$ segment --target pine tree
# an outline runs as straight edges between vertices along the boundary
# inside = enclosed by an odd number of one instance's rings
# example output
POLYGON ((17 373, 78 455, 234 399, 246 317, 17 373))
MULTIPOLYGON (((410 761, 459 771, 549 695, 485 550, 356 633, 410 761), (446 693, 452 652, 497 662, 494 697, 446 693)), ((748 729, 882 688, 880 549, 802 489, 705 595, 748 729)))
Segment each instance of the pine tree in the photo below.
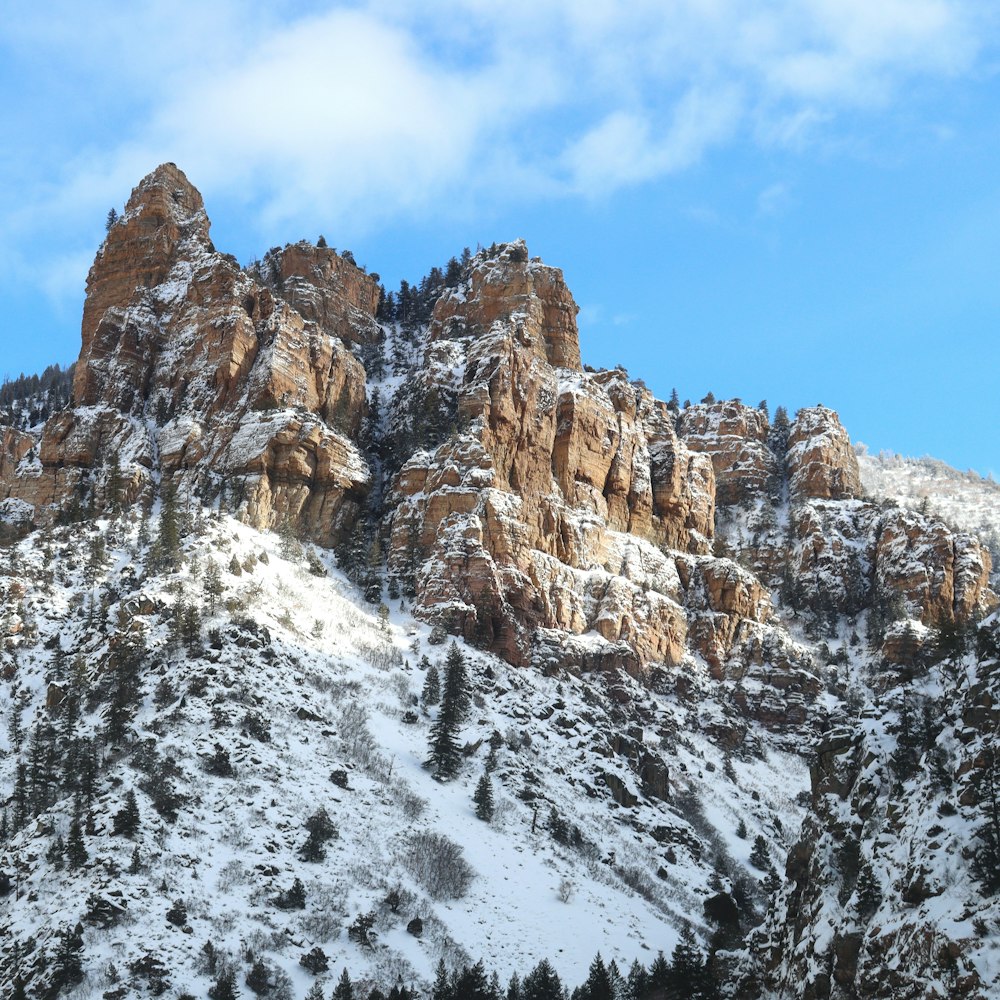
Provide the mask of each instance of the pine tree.
POLYGON ((155 547, 154 562, 158 568, 165 570, 175 569, 180 561, 181 551, 180 519, 177 504, 176 488, 172 485, 168 485, 163 488, 161 502, 159 529, 155 547))
POLYGON ((700 995, 703 965, 702 956, 690 926, 684 926, 680 938, 671 955, 669 979, 665 991, 665 997, 669 1000, 693 1000, 700 995))
POLYGON ((630 1000, 643 1000, 650 988, 650 978, 649 973, 637 959, 632 964, 626 977, 625 996, 630 1000))
POLYGON ((83 978, 83 926, 78 923, 75 928, 65 927, 57 935, 57 945, 53 960, 53 969, 50 981, 51 994, 55 996, 60 992, 81 982, 83 978))
POLYGON ((456 1000, 490 1000, 490 989, 482 961, 478 961, 474 966, 465 966, 452 987, 452 993, 456 1000))
MULTIPOLYGON (((305 1000, 325 1000, 322 983, 317 981, 312 984, 306 994, 305 1000)), ((353 989, 349 996, 351 1000, 353 1000, 353 989)), ((334 991, 333 998, 338 997, 334 991)))
POLYGON ((521 990, 522 1000, 563 1000, 563 989, 559 977, 547 959, 542 959, 534 969, 526 975, 523 981, 521 990))
POLYGON ((73 817, 71 823, 66 848, 66 858, 70 868, 77 869, 83 866, 87 861, 89 856, 84 842, 81 824, 80 807, 78 799, 75 804, 73 817))
POLYGON ((976 830, 975 835, 977 843, 973 853, 972 869, 973 875, 979 882, 984 896, 992 896, 1000 891, 1000 751, 990 744, 984 752, 984 763, 975 780, 975 784, 984 821, 976 830))
POLYGON ((215 615, 219 599, 224 594, 224 587, 220 569, 217 562, 213 558, 209 557, 203 581, 203 588, 208 602, 210 614, 215 615))
POLYGON ((440 701, 441 696, 440 683, 440 676, 436 665, 430 664, 427 668, 426 674, 421 696, 422 703, 426 706, 430 706, 437 705, 440 701))
POLYGON ((588 977, 582 988, 582 1000, 615 1000, 610 976, 599 952, 589 967, 588 977))
POLYGON ((256 959, 245 977, 245 983, 257 996, 263 996, 270 992, 272 985, 271 971, 262 959, 256 959))
POLYGON ((352 982, 346 967, 342 971, 341 975, 335 988, 332 995, 332 1000, 354 1000, 354 990, 352 982))
POLYGON ((305 861, 310 862, 322 861, 326 855, 325 844, 332 839, 337 838, 338 832, 326 809, 322 807, 307 819, 304 825, 308 835, 305 842, 300 850, 300 858, 305 861))
POLYGON ((478 818, 488 823, 492 821, 494 810, 494 802, 491 782, 488 774, 484 773, 476 787, 473 799, 476 807, 475 811, 478 818))
POLYGON ((116 208, 112 207, 108 211, 105 222, 106 232, 109 232, 115 225, 118 221, 119 215, 116 208))
POLYGON ((647 979, 648 987, 651 991, 656 990, 665 990, 670 980, 670 965, 663 952, 659 951, 656 957, 651 964, 647 979))
POLYGON ((446 673, 442 698, 443 702, 451 702, 454 710, 456 720, 459 724, 464 720, 469 710, 470 698, 468 687, 468 679, 464 657, 457 644, 453 641, 450 645, 445 662, 446 673))
POLYGON ((749 863, 762 871, 766 871, 772 864, 767 844, 763 836, 759 834, 755 839, 749 858, 749 863))
POLYGON ((862 919, 867 922, 877 911, 882 901, 882 892, 880 883, 870 863, 866 861, 861 866, 857 880, 856 887, 858 912, 862 919))
POLYGON ((431 1000, 453 1000, 453 995, 450 978, 446 967, 443 958, 440 958, 436 969, 435 978, 431 992, 431 1000))
POLYGON ((113 819, 112 830, 113 834, 133 837, 139 828, 140 820, 140 815, 134 790, 130 789, 126 795, 125 803, 122 809, 116 813, 113 819))
POLYGON ((464 657, 454 641, 447 654, 445 683, 440 709, 430 731, 430 752, 428 763, 434 770, 436 777, 446 780, 456 774, 460 765, 461 754, 456 738, 458 728, 467 711, 469 699, 464 657))
POLYGON ((213 1000, 237 1000, 240 994, 236 982, 236 969, 228 965, 217 977, 214 984, 208 991, 208 996, 213 1000))

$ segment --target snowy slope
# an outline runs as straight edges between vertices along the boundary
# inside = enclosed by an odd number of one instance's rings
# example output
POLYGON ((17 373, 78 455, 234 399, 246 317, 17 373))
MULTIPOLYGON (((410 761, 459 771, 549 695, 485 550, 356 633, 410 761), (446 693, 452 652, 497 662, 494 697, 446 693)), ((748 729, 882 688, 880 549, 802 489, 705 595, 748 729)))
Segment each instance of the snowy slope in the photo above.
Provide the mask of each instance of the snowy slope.
POLYGON ((893 498, 902 505, 919 508, 923 506, 949 523, 978 535, 989 546, 994 564, 994 574, 1000 571, 1000 485, 990 478, 982 478, 973 471, 961 472, 936 459, 928 457, 914 459, 883 451, 876 455, 871 454, 862 443, 855 447, 865 490, 876 496, 893 498))
POLYGON ((331 558, 209 512, 196 510, 179 571, 143 576, 149 551, 139 519, 75 526, 22 542, 3 581, 6 644, 0 711, 0 784, 11 817, 18 760, 31 763, 31 732, 62 716, 52 704, 57 641, 75 668, 85 707, 77 735, 102 732, 123 639, 142 635, 141 702, 126 739, 104 746, 85 866, 59 868, 45 855, 58 835, 68 839, 74 801, 65 792, 3 845, 0 869, 19 879, 21 889, 0 902, 5 981, 18 972, 27 979, 56 932, 95 912, 93 893, 125 909, 114 927, 86 923, 84 997, 142 977, 143 955, 162 961, 173 992, 203 995, 213 980, 201 953, 206 940, 242 967, 263 956, 293 996, 303 996, 311 978, 298 959, 316 946, 327 952, 332 976, 343 967, 365 982, 427 984, 440 957, 452 965, 480 959, 505 978, 547 958, 570 985, 582 981, 596 952, 626 968, 635 957, 647 966, 660 948, 668 954, 689 921, 704 940, 712 932, 702 912, 713 870, 745 882, 758 910, 765 904, 747 861, 754 836, 762 833, 778 866, 800 823, 807 776, 802 760, 771 750, 731 761, 703 732, 723 711, 706 693, 681 703, 668 683, 652 691, 623 676, 543 676, 466 648, 474 700, 460 737, 470 747, 458 778, 443 785, 424 766, 434 709, 421 708, 422 656, 441 662, 447 647, 429 645, 429 632, 396 601, 385 621, 332 566, 331 558), (458 846, 474 874, 464 895, 432 894, 413 859, 425 834, 441 834, 458 846), (339 831, 320 863, 300 861, 305 820, 322 805, 339 831), (498 746, 492 780, 497 810, 491 825, 476 818, 471 799, 490 750, 491 735, 498 746), (647 753, 669 768, 671 802, 643 796, 635 762, 647 753), (184 799, 174 822, 156 813, 149 793, 172 761, 174 786, 184 799), (134 842, 110 830, 130 788, 136 792, 142 822, 134 842), (204 617, 194 639, 170 640, 179 607, 199 607, 204 617), (349 939, 346 927, 368 910, 376 913, 377 941, 371 949, 349 939), (299 878, 306 888, 305 910, 281 910, 273 902, 299 878), (212 615, 205 586, 210 559, 219 567, 223 590, 212 615), (548 828, 553 806, 577 835, 559 844, 548 828), (206 772, 220 748, 230 756, 232 777, 206 772), (20 754, 10 753, 14 713, 26 734, 20 754), (187 907, 185 927, 165 919, 176 899, 187 907), (419 939, 405 929, 415 915, 424 921, 419 939), (402 901, 395 914, 385 900, 395 888, 402 901), (346 789, 330 781, 335 771, 347 772, 346 789), (134 847, 140 870, 128 873, 134 847), (748 836, 735 836, 741 818, 748 836))

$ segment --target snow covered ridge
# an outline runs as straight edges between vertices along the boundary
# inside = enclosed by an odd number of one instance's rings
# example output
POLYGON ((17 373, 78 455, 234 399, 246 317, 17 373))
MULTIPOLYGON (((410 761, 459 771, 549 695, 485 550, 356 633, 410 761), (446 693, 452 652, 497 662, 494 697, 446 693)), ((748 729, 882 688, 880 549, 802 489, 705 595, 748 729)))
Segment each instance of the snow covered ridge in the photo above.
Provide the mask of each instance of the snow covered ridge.
POLYGON ((428 989, 440 959, 455 969, 481 960, 504 979, 528 973, 545 957, 566 984, 582 983, 597 952, 622 971, 673 952, 688 924, 704 943, 718 930, 711 904, 733 908, 728 933, 758 921, 766 901, 749 860, 754 840, 777 867, 801 816, 803 764, 752 739, 742 755, 728 755, 707 736, 729 711, 706 694, 677 698, 670 683, 659 694, 622 675, 578 677, 519 671, 490 655, 457 646, 468 670, 470 706, 457 731, 458 775, 444 784, 425 766, 437 707, 427 679, 433 669, 443 678, 447 650, 396 601, 367 606, 322 550, 256 531, 226 516, 196 507, 181 513, 169 500, 158 517, 126 516, 33 535, 13 551, 4 577, 0 786, 4 803, 0 849, 0 983, 6 994, 20 977, 29 993, 87 995, 151 990, 202 996, 230 969, 276 996, 303 996, 326 965, 332 980, 344 968, 358 985, 428 989), (490 821, 477 817, 474 795, 485 775, 492 795, 490 821))
POLYGON ((892 498, 902 505, 927 511, 962 529, 973 533, 983 540, 991 552, 995 580, 1000 572, 1000 485, 971 471, 963 473, 936 459, 928 457, 916 459, 885 452, 873 456, 864 445, 859 443, 856 448, 863 483, 867 491, 876 496, 892 498))

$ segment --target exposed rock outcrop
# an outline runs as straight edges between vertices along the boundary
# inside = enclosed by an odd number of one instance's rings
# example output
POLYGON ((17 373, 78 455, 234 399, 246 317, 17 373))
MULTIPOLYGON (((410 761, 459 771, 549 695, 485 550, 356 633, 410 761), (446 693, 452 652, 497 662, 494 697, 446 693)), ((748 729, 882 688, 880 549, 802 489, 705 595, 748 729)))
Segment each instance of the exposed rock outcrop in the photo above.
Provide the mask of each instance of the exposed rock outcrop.
POLYGON ((225 485, 252 523, 270 528, 287 519, 307 536, 331 545, 350 527, 371 483, 367 463, 354 441, 365 409, 365 371, 342 341, 372 337, 378 290, 375 280, 332 251, 299 245, 280 254, 279 282, 302 313, 212 247, 202 198, 176 166, 167 163, 146 177, 134 191, 120 220, 111 228, 90 272, 82 329, 82 346, 74 383, 74 407, 51 418, 38 443, 40 464, 29 469, 8 469, 25 442, 6 442, 0 476, 0 497, 14 496, 34 506, 40 522, 50 521, 73 504, 103 504, 112 467, 119 465, 127 501, 146 490, 156 469, 185 490, 211 496, 225 485))
POLYGON ((717 486, 717 502, 721 505, 736 504, 766 495, 776 476, 780 474, 780 463, 768 445, 769 420, 762 410, 749 407, 734 399, 708 404, 695 404, 683 410, 679 423, 679 433, 688 449, 711 455, 717 486))
POLYGON ((202 198, 176 166, 166 163, 140 182, 97 255, 89 277, 72 406, 51 417, 40 435, 3 428, 0 473, 5 538, 80 511, 150 498, 155 481, 173 482, 186 496, 218 497, 258 527, 288 526, 327 546, 351 537, 374 481, 370 464, 399 473, 376 492, 376 506, 389 495, 382 530, 389 541, 389 570, 409 587, 419 613, 520 663, 639 670, 651 663, 677 664, 697 652, 715 676, 743 682, 746 711, 775 722, 780 712, 771 694, 785 692, 796 724, 819 688, 809 656, 772 623, 772 589, 791 574, 806 605, 855 614, 887 592, 897 593, 928 624, 965 621, 991 605, 988 554, 976 542, 918 514, 888 511, 861 500, 857 461, 835 412, 819 407, 799 411, 784 456, 773 453, 767 413, 734 400, 688 407, 680 416, 622 370, 593 372, 581 366, 575 304, 559 270, 533 260, 522 241, 482 250, 440 295, 416 340, 425 353, 394 397, 387 435, 373 451, 360 444, 367 405, 364 365, 386 337, 376 321, 379 284, 347 255, 303 242, 272 250, 247 270, 213 248, 202 198), (749 550, 713 545, 717 501, 727 518, 744 508, 759 519, 749 550), (782 533, 773 506, 786 478, 792 506, 782 533))
POLYGON ((786 459, 790 493, 793 498, 848 499, 860 497, 863 493, 857 459, 848 436, 835 412, 822 406, 799 409, 791 428, 786 459))

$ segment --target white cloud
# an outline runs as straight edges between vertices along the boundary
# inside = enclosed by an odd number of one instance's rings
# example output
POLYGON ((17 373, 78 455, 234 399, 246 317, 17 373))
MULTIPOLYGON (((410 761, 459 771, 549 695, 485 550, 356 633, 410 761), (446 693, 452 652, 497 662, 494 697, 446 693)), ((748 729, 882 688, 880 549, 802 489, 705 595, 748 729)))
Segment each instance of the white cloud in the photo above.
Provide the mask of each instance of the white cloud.
POLYGON ((4 81, 25 91, 2 110, 6 134, 22 136, 21 155, 38 162, 37 176, 28 182, 9 152, 0 169, 0 226, 7 240, 101 216, 153 165, 168 158, 180 164, 210 199, 247 203, 268 228, 322 218, 327 225, 377 225, 402 213, 430 213, 499 199, 584 195, 591 198, 690 168, 715 147, 742 139, 805 150, 844 115, 906 100, 906 84, 916 76, 947 77, 974 69, 979 50, 996 26, 973 0, 684 0, 607 0, 601 4, 566 0, 440 0, 432 5, 395 0, 310 5, 310 14, 288 0, 258 6, 233 0, 149 2, 133 8, 111 3, 33 5, 17 0, 0 31, 0 44, 12 69, 35 64, 46 72, 4 81))

